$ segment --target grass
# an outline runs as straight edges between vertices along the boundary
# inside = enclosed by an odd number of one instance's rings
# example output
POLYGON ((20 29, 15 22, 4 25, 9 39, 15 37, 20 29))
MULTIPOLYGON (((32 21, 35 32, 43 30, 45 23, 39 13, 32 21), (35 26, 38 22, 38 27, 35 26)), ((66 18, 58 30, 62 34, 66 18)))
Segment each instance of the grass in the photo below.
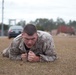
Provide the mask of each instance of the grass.
POLYGON ((9 46, 10 42, 11 44, 12 39, 9 40, 7 37, 2 38, 1 36, 0 39, 0 75, 76 75, 76 36, 70 36, 66 37, 66 36, 64 37, 60 36, 62 37, 58 36, 54 36, 54 40, 56 48, 57 56, 58 54, 58 60, 57 60, 53 62, 38 62, 34 63, 26 62, 25 63, 21 61, 12 61, 7 58, 2 57, 1 53, 3 49, 4 49, 9 46))

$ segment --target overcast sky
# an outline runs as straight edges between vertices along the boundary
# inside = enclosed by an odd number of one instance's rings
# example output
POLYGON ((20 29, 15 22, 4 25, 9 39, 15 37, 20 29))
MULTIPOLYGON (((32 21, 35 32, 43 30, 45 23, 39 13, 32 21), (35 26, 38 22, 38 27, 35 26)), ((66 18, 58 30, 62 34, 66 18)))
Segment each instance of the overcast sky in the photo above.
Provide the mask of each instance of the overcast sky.
MULTIPOLYGON (((51 17, 54 21, 55 19, 56 21, 57 17, 61 18, 65 21, 74 20, 76 20, 76 0, 4 0, 4 23, 8 22, 8 19, 14 19, 21 20, 25 20, 26 22, 27 23, 32 20, 33 21, 34 21, 38 18, 46 18, 51 19, 51 17)), ((2 21, 2 0, 0 0, 0 24, 2 21)))

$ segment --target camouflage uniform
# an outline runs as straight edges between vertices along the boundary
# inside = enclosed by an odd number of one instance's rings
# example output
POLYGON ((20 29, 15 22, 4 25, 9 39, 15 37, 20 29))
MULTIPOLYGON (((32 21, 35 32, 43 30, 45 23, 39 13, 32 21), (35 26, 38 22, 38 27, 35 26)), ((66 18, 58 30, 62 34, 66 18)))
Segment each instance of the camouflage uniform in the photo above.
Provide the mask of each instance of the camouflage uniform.
MULTIPOLYGON (((36 44, 29 50, 33 51, 36 55, 40 56, 40 61, 55 61, 53 60, 57 59, 57 54, 56 56, 54 42, 52 37, 49 33, 42 31, 37 31, 38 37, 36 44)), ((21 55, 22 53, 26 53, 27 51, 25 48, 23 40, 21 36, 21 33, 20 35, 13 39, 12 43, 11 44, 7 49, 3 50, 3 56, 9 57, 10 59, 15 60, 21 60, 21 55)))

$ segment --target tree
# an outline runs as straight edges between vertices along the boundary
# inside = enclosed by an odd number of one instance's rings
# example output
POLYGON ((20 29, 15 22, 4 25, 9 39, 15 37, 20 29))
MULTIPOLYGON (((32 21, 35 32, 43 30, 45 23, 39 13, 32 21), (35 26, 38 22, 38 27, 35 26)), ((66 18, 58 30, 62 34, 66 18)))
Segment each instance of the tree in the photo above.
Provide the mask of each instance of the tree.
POLYGON ((59 25, 65 25, 65 21, 61 18, 57 18, 56 24, 59 25))
POLYGON ((23 27, 26 25, 26 21, 20 20, 22 21, 20 21, 16 24, 19 25, 23 27))
MULTIPOLYGON (((9 26, 5 24, 3 24, 4 28, 4 35, 8 35, 7 34, 9 26)), ((1 27, 2 23, 0 23, 0 36, 1 34, 1 27)))

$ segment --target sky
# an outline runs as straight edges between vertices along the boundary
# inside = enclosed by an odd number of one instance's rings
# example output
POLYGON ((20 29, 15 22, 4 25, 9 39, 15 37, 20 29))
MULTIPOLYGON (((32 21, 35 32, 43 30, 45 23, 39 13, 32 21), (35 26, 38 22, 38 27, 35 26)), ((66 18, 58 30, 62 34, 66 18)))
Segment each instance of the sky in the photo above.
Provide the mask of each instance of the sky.
MULTIPOLYGON (((56 20, 58 17, 61 18, 66 22, 68 22, 70 20, 76 20, 76 0, 4 0, 4 14, 3 19, 4 17, 3 22, 5 23, 9 23, 9 19, 16 19, 16 21, 25 20, 27 24, 28 23, 31 21, 34 21, 38 18, 44 18, 56 20)), ((0 24, 2 21, 2 0, 0 0, 0 24)))

